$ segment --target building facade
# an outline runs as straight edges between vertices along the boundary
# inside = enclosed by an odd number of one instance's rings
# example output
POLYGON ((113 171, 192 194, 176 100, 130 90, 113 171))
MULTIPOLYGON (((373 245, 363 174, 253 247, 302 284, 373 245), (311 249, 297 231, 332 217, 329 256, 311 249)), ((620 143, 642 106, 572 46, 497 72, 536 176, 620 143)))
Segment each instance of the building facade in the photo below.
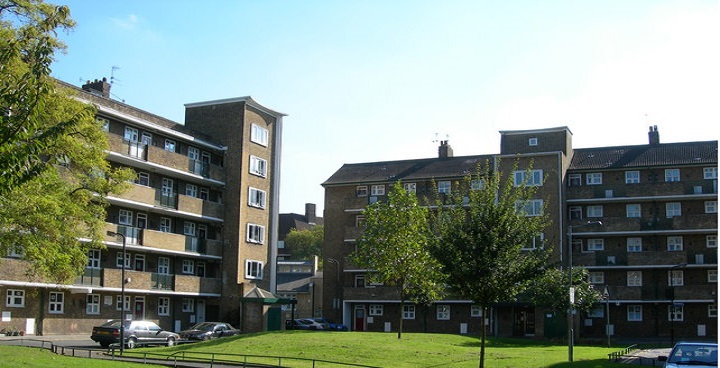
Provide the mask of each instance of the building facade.
POLYGON ((105 80, 95 80, 84 85, 81 89, 59 82, 64 87, 76 90, 78 99, 97 108, 97 119, 103 123, 110 146, 106 159, 114 166, 132 168, 138 175, 129 192, 108 198, 106 249, 90 251, 88 265, 72 285, 59 285, 23 278, 24 261, 11 255, 1 261, 0 292, 7 297, 2 306, 3 319, 0 324, 30 334, 89 333, 92 327, 113 318, 156 320, 165 329, 178 331, 194 323, 209 320, 227 321, 246 331, 260 331, 280 325, 279 308, 262 301, 254 303, 250 293, 255 289, 272 289, 274 280, 273 259, 276 252, 280 155, 283 114, 271 110, 246 97, 187 104, 184 126, 109 98, 110 84, 105 80), (120 297, 124 282, 125 298, 120 297))
MULTIPOLYGON (((648 144, 630 146, 577 149, 572 148, 572 134, 567 127, 501 132, 500 154, 454 157, 448 143, 442 141, 436 158, 344 165, 323 183, 325 190, 325 229, 324 256, 340 260, 336 267, 325 267, 324 313, 358 331, 392 331, 396 329, 399 303, 393 288, 364 283, 368 271, 354 266, 347 258, 362 233, 364 208, 371 203, 384 200, 391 186, 397 181, 422 198, 453 190, 456 181, 473 172, 479 163, 488 163, 520 183, 526 180, 539 188, 528 211, 547 211, 551 220, 542 235, 543 241, 553 249, 552 260, 566 268, 570 265, 585 267, 590 273, 590 283, 607 298, 589 313, 579 313, 571 319, 578 339, 603 339, 608 330, 613 338, 717 338, 717 141, 660 144, 657 127, 651 127, 648 144)), ((469 301, 449 298, 427 305, 405 306, 403 324, 406 331, 477 333, 485 322, 488 332, 497 336, 529 336, 555 338, 566 336, 568 320, 565 312, 553 312, 518 300, 497 304, 486 318, 482 318, 480 308, 469 301)))

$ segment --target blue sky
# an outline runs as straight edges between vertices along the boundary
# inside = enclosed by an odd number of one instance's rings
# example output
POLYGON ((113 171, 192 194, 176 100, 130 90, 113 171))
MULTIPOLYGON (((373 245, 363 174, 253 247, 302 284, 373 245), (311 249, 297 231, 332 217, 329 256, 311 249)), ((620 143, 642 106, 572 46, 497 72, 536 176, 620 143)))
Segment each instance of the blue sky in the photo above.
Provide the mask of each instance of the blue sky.
POLYGON ((79 86, 82 81, 110 76, 115 65, 113 98, 183 124, 185 103, 250 95, 268 108, 288 114, 285 118, 280 212, 304 213, 304 203, 316 203, 321 212, 325 194, 320 184, 346 163, 435 157, 438 139, 449 140, 456 156, 499 152, 499 130, 530 129, 569 126, 575 148, 647 143, 648 125, 659 125, 661 143, 717 139, 720 104, 720 15, 716 0, 503 1, 461 0, 434 1, 376 0, 335 1, 221 0, 203 2, 179 0, 131 0, 117 1, 49 0, 53 3, 68 5, 78 26, 68 34, 59 34, 69 48, 53 63, 53 76, 79 86))

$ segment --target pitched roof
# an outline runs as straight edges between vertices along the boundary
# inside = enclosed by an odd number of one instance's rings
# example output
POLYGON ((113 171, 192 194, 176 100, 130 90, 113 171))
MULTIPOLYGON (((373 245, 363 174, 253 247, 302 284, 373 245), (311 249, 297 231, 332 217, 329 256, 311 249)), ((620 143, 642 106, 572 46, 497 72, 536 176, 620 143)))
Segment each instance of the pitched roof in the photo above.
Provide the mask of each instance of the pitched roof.
POLYGON ((667 166, 701 164, 718 164, 717 141, 702 141, 700 142, 691 142, 624 146, 575 149, 569 170, 576 170, 644 167, 653 166, 667 166))

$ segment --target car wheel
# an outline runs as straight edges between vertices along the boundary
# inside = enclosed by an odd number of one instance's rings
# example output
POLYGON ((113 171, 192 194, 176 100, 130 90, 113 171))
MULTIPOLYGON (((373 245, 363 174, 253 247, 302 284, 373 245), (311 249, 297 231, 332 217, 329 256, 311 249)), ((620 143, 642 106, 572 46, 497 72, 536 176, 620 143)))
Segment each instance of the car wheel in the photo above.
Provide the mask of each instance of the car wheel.
POLYGON ((126 343, 126 347, 129 349, 133 349, 133 348, 137 347, 137 339, 134 337, 129 337, 126 343))
POLYGON ((100 342, 100 346, 104 348, 108 348, 110 345, 110 343, 108 342, 100 342))
POLYGON ((174 346, 176 345, 176 341, 174 337, 169 337, 167 340, 167 346, 170 347, 174 346))

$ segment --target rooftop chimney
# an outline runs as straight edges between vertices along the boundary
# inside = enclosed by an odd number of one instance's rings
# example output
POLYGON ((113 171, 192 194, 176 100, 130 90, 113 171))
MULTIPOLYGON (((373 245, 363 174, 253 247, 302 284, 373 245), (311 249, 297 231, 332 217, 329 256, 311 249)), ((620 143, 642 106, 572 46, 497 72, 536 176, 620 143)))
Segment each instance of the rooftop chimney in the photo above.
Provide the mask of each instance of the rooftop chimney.
POLYGON ((655 145, 660 144, 659 132, 658 131, 657 125, 653 126, 650 126, 648 135, 649 139, 649 144, 651 145, 655 145))
POLYGON ((316 205, 312 203, 306 203, 305 206, 305 214, 306 220, 308 224, 316 224, 316 205))
POLYGON ((438 154, 440 159, 449 158, 449 157, 453 157, 453 151, 449 144, 447 140, 443 141, 440 141, 440 145, 438 149, 438 154))
POLYGON ((82 87, 82 89, 93 94, 101 96, 105 98, 110 98, 110 92, 111 84, 107 82, 107 78, 103 78, 102 80, 87 81, 82 87))

